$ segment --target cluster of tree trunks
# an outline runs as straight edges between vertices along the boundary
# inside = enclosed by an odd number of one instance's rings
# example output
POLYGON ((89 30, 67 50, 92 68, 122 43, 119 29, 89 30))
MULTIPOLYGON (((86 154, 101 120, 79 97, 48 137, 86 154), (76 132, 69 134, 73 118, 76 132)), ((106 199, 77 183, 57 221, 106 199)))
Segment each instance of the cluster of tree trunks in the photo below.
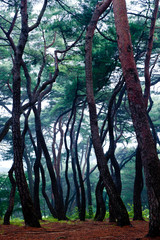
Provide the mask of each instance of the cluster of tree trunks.
MULTIPOLYGON (((97 211, 95 217, 96 220, 101 221, 104 219, 106 208, 103 196, 103 190, 105 186, 109 199, 110 221, 116 221, 119 226, 130 225, 129 217, 125 206, 121 198, 121 184, 120 167, 115 156, 115 147, 118 140, 114 138, 113 123, 113 118, 116 111, 119 107, 126 88, 128 96, 129 106, 138 144, 136 155, 136 171, 134 191, 134 220, 143 220, 141 205, 141 193, 143 186, 143 181, 142 166, 143 166, 147 188, 150 214, 149 231, 148 236, 160 236, 160 165, 156 149, 156 144, 151 132, 149 119, 147 111, 148 102, 150 95, 150 87, 151 83, 149 69, 155 25, 159 4, 159 0, 155 0, 155 6, 151 23, 148 45, 145 62, 145 90, 143 95, 137 70, 133 52, 125 0, 106 0, 98 3, 86 30, 85 49, 85 64, 86 82, 87 100, 89 109, 91 132, 91 139, 89 139, 86 161, 87 167, 86 174, 88 206, 90 217, 93 215, 92 206, 91 189, 89 176, 90 172, 89 156, 93 145, 100 175, 96 190, 97 211), (94 96, 92 70, 92 43, 96 27, 100 17, 113 2, 113 8, 119 53, 119 57, 121 64, 123 73, 123 77, 116 86, 108 106, 108 113, 99 134, 98 117, 94 96), (108 131, 110 144, 107 154, 104 153, 102 145, 108 131), (116 96, 121 91, 117 104, 114 104, 116 96), (111 163, 111 175, 108 166, 109 159, 111 163), (105 122, 109 122, 106 130, 104 131, 105 122)), ((54 138, 52 148, 54 163, 53 165, 42 131, 40 113, 41 115, 41 98, 52 89, 52 85, 59 73, 57 53, 64 54, 72 48, 78 42, 84 31, 74 43, 63 51, 55 50, 55 71, 54 76, 50 75, 48 80, 40 86, 40 79, 45 66, 46 49, 54 43, 46 47, 45 37, 43 34, 44 42, 44 58, 38 76, 37 83, 35 89, 31 92, 31 79, 25 63, 23 59, 23 54, 28 38, 29 33, 39 26, 47 5, 47 0, 45 0, 41 11, 35 24, 30 27, 28 25, 28 19, 27 0, 21 0, 21 31, 17 46, 13 41, 11 34, 16 22, 18 11, 17 9, 14 17, 8 32, 1 28, 6 36, 14 52, 13 61, 13 101, 12 118, 6 123, 6 127, 0 137, 0 141, 7 132, 12 123, 12 128, 14 159, 14 164, 9 172, 9 176, 12 186, 10 197, 10 203, 4 219, 4 224, 9 224, 9 219, 12 213, 14 204, 14 197, 17 185, 19 192, 25 224, 34 227, 40 227, 39 219, 42 219, 40 207, 39 192, 40 172, 42 180, 42 193, 53 216, 59 220, 66 219, 66 213, 69 205, 70 189, 70 184, 68 176, 68 172, 69 158, 71 157, 76 200, 76 204, 78 208, 80 220, 85 220, 86 202, 83 173, 81 170, 78 152, 78 140, 86 103, 85 99, 81 108, 81 117, 78 124, 78 128, 75 130, 76 113, 78 94, 78 82, 72 109, 63 114, 70 113, 64 134, 62 124, 62 113, 56 121, 54 129, 54 138), (36 159, 34 165, 34 172, 35 178, 34 185, 34 189, 30 194, 23 168, 23 155, 25 156, 25 133, 28 132, 34 148, 36 159), (60 160, 63 141, 63 136, 66 153, 66 162, 65 177, 67 185, 67 191, 65 201, 63 199, 63 192, 61 184, 60 169, 60 160), (46 186, 45 173, 41 161, 42 154, 44 155, 51 182, 51 187, 54 198, 54 207, 51 203, 46 193, 46 186), (27 82, 27 90, 29 103, 21 107, 21 69, 23 69, 27 82), (28 118, 31 110, 34 112, 35 120, 36 144, 34 141, 28 125, 28 118), (59 123, 61 139, 57 156, 55 151, 56 137, 56 124, 59 123), (20 116, 25 109, 29 109, 27 114, 24 114, 25 118, 25 126, 22 135, 20 128, 20 116), (68 147, 67 138, 68 134, 70 138, 70 147, 68 147), (13 171, 15 174, 15 180, 13 176, 13 171)))

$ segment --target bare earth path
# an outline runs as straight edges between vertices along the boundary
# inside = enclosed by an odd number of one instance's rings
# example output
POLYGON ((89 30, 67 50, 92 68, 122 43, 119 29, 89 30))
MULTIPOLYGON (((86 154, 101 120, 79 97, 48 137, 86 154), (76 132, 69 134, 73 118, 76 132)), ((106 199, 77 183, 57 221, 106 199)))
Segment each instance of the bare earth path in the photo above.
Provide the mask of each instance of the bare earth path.
MULTIPOLYGON (((64 222, 49 223, 46 221, 43 222, 42 227, 38 229, 29 227, 12 225, 8 226, 0 225, 0 240, 58 240, 62 239, 77 240, 123 240, 123 239, 127 240, 152 239, 143 237, 148 233, 148 222, 140 221, 136 221, 132 222, 132 227, 128 226, 122 228, 109 223, 105 221, 103 222, 95 222, 91 220, 88 220, 84 222, 77 221, 73 221, 68 223, 64 222)), ((153 239, 160 239, 160 237, 153 239)))

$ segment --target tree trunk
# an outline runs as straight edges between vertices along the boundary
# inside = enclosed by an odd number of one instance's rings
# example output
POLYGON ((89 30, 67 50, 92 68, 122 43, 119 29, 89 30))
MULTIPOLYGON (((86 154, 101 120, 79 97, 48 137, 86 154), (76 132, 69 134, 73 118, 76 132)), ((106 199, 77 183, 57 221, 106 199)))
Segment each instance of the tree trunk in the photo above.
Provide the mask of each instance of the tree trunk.
POLYGON ((106 209, 105 202, 103 198, 103 195, 104 185, 101 177, 100 177, 96 187, 96 211, 95 218, 93 218, 97 221, 103 221, 106 213, 106 209))
POLYGON ((141 149, 137 148, 136 153, 136 172, 134 186, 134 194, 133 199, 134 211, 134 215, 133 220, 143 220, 142 213, 141 195, 141 193, 143 189, 143 181, 142 166, 142 162, 140 150, 141 149))
POLYGON ((13 108, 12 112, 13 120, 12 129, 13 141, 14 161, 14 162, 16 181, 18 188, 20 196, 25 223, 27 225, 34 227, 40 227, 40 225, 37 217, 34 210, 33 205, 29 191, 23 168, 22 155, 23 157, 22 142, 22 141, 20 129, 20 90, 21 82, 20 73, 21 61, 18 56, 18 53, 15 57, 14 61, 13 72, 13 108))
POLYGON ((122 200, 119 195, 111 177, 107 164, 103 150, 100 138, 99 133, 97 118, 96 107, 94 97, 93 89, 92 68, 92 41, 97 22, 100 16, 107 8, 111 2, 106 0, 106 1, 98 3, 91 20, 87 29, 86 37, 85 52, 86 50, 85 61, 86 79, 87 99, 89 108, 90 120, 91 131, 93 144, 94 147, 97 160, 98 167, 105 186, 110 199, 112 205, 113 205, 118 225, 122 226, 126 225, 130 225, 129 217, 126 209, 124 205, 122 200))
POLYGON ((16 182, 13 176, 14 166, 13 164, 11 168, 9 171, 9 178, 12 185, 11 191, 10 194, 9 205, 4 217, 4 223, 2 224, 6 225, 10 225, 10 218, 12 214, 14 206, 14 200, 16 188, 16 182))
POLYGON ((45 190, 46 186, 45 173, 42 165, 40 162, 40 167, 42 179, 42 193, 44 198, 51 213, 54 218, 58 218, 57 214, 52 205, 50 202, 45 190))
POLYGON ((34 173, 35 177, 34 186, 34 205, 36 212, 37 215, 39 219, 42 219, 41 211, 40 206, 39 191, 40 177, 40 173, 39 173, 41 158, 42 154, 42 150, 40 142, 40 136, 39 132, 41 127, 39 120, 40 116, 40 100, 38 103, 38 110, 34 105, 33 107, 33 111, 35 115, 35 126, 37 142, 37 146, 35 154, 36 154, 36 159, 34 165, 34 173), (39 117, 37 116, 38 114, 39 116, 39 117))
POLYGON ((86 158, 87 162, 86 176, 87 192, 88 206, 89 218, 92 218, 93 217, 93 213, 92 198, 91 191, 90 176, 89 178, 90 174, 90 155, 92 147, 92 142, 91 137, 89 141, 89 146, 86 158))
POLYGON ((31 163, 29 158, 28 157, 26 147, 25 145, 24 152, 24 157, 27 167, 28 178, 29 184, 29 188, 32 200, 33 200, 34 196, 33 198, 34 193, 32 192, 34 192, 33 187, 34 183, 33 185, 33 177, 32 173, 33 175, 31 163))
POLYGON ((55 201, 55 208, 57 216, 59 220, 65 220, 66 218, 65 213, 63 200, 62 196, 59 191, 57 181, 53 167, 50 155, 48 151, 44 137, 42 132, 41 125, 40 115, 39 115, 38 111, 34 111, 35 116, 36 120, 36 123, 38 127, 36 135, 37 133, 37 139, 43 151, 44 157, 45 155, 46 162, 50 177, 51 181, 52 191, 54 195, 55 201))
POLYGON ((149 231, 148 236, 160 236, 160 165, 153 138, 151 133, 146 110, 146 106, 143 98, 142 91, 134 59, 132 46, 127 15, 126 5, 125 0, 113 0, 113 5, 115 20, 117 35, 118 39, 119 57, 121 62, 123 73, 125 79, 127 90, 131 115, 137 138, 138 143, 141 153, 142 163, 143 163, 148 195, 150 214, 149 231))
POLYGON ((76 163, 79 179, 80 189, 81 195, 80 212, 80 219, 81 221, 85 221, 86 205, 85 190, 83 181, 82 174, 79 162, 78 151, 78 139, 80 131, 81 125, 83 119, 85 106, 86 104, 86 100, 83 105, 81 116, 77 131, 75 142, 75 157, 76 163))
MULTIPOLYGON (((153 45, 153 39, 155 27, 156 20, 158 11, 159 1, 160 0, 156 0, 154 9, 151 21, 150 34, 149 33, 148 43, 145 61, 145 68, 144 72, 145 80, 145 85, 144 96, 143 94, 145 104, 147 110, 148 102, 148 101, 150 97, 151 75, 149 70, 150 68, 150 62, 153 45)), ((143 188, 143 184, 142 165, 142 160, 140 155, 140 151, 139 147, 138 147, 136 155, 136 173, 134 189, 134 220, 143 220, 142 214, 141 199, 141 193, 143 188)), ((152 101, 151 104, 148 110, 148 117, 150 125, 151 129, 152 127, 152 132, 155 143, 156 146, 156 143, 157 138, 156 136, 153 124, 149 116, 149 111, 151 110, 152 106, 152 101)))

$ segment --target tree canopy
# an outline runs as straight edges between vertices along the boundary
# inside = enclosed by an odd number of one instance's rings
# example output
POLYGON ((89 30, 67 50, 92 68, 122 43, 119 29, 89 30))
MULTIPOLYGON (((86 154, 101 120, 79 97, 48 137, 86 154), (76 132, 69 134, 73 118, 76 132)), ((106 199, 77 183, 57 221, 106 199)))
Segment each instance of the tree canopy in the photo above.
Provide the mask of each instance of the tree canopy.
POLYGON ((142 219, 142 208, 150 207, 150 223, 149 236, 160 235, 159 210, 160 199, 159 193, 159 131, 159 45, 160 41, 159 20, 159 1, 145 2, 141 0, 127 1, 123 0, 120 6, 117 0, 106 0, 102 2, 76 0, 78 1, 48 1, 12 0, 8 1, 0 0, 0 109, 1 113, 0 126, 0 137, 1 143, 0 156, 1 160, 14 160, 7 179, 0 175, 0 185, 2 190, 0 200, 4 204, 0 214, 5 217, 4 222, 8 224, 10 215, 22 213, 26 224, 35 227, 40 227, 39 220, 44 215, 50 215, 61 220, 67 220, 72 214, 74 209, 78 209, 78 217, 83 221, 86 217, 86 209, 89 217, 98 220, 104 220, 107 207, 110 214, 110 221, 114 221, 121 226, 130 224, 126 208, 128 203, 134 205, 134 220, 142 219), (8 197, 8 209, 4 202, 6 198, 5 191, 10 188, 11 193, 8 197), (143 190, 143 180, 145 176, 146 185, 143 190), (8 181, 6 187, 2 182, 8 181), (156 205, 152 204, 156 198, 156 205), (148 193, 147 200, 146 186, 148 193), (17 211, 13 212, 16 207, 17 211))

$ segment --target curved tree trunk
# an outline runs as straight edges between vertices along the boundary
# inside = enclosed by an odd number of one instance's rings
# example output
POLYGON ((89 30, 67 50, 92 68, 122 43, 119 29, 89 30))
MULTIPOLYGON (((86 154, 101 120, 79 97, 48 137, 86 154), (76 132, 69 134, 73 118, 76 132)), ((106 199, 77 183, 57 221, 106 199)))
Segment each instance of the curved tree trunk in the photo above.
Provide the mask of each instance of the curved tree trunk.
MULTIPOLYGON (((69 161, 70 151, 67 144, 67 134, 69 129, 69 125, 73 116, 74 112, 75 104, 76 104, 77 96, 75 96, 72 106, 71 113, 66 126, 66 130, 64 136, 64 141, 66 152, 66 162, 65 177, 67 185, 67 192, 65 202, 65 212, 67 212, 69 202, 70 188, 70 184, 68 176, 68 167, 69 161)), ((70 136, 71 138, 71 135, 70 136)))
POLYGON ((12 127, 13 146, 14 156, 14 161, 15 173, 16 181, 18 188, 20 196, 25 223, 27 225, 36 227, 40 227, 40 225, 37 217, 35 213, 29 191, 24 172, 23 167, 23 163, 22 159, 23 153, 22 144, 22 140, 20 128, 20 109, 21 87, 21 80, 20 73, 22 57, 23 51, 28 37, 27 14, 27 1, 21 1, 22 30, 18 45, 15 49, 14 55, 13 74, 13 99, 12 120, 13 118, 12 127))
POLYGON ((141 153, 142 163, 143 163, 148 195, 150 214, 149 231, 148 236, 160 236, 160 165, 158 157, 155 146, 154 140, 151 133, 147 115, 146 106, 143 98, 142 91, 134 59, 132 46, 127 15, 126 5, 125 0, 113 0, 113 5, 115 20, 116 28, 118 39, 119 57, 121 62, 123 73, 125 79, 127 90, 131 115, 137 138, 138 143, 141 153))
POLYGON ((58 218, 57 214, 52 205, 51 202, 50 202, 45 190, 46 186, 45 173, 42 165, 40 162, 40 168, 42 179, 42 193, 44 198, 51 213, 54 218, 58 218))
POLYGON ((94 147, 97 160, 98 167, 105 186, 110 199, 112 205, 113 205, 118 225, 124 226, 125 225, 130 225, 129 217, 126 209, 121 198, 120 197, 111 177, 107 164, 100 139, 98 126, 97 117, 96 107, 94 97, 93 89, 92 70, 92 41, 97 22, 100 16, 107 8, 110 5, 111 1, 107 0, 106 1, 98 3, 91 20, 87 29, 86 38, 85 50, 86 52, 85 61, 86 79, 87 99, 89 108, 90 120, 91 130, 93 145, 94 147))
POLYGON ((37 140, 38 140, 41 147, 43 151, 44 157, 45 155, 46 162, 50 177, 51 181, 52 191, 54 195, 55 199, 55 208, 57 215, 58 219, 60 220, 64 220, 66 219, 64 207, 63 199, 58 189, 58 186, 56 178, 53 167, 50 155, 47 148, 44 137, 42 132, 41 125, 40 115, 39 114, 37 110, 36 112, 34 108, 33 107, 36 120, 36 123, 38 127, 37 132, 38 135, 37 140))

